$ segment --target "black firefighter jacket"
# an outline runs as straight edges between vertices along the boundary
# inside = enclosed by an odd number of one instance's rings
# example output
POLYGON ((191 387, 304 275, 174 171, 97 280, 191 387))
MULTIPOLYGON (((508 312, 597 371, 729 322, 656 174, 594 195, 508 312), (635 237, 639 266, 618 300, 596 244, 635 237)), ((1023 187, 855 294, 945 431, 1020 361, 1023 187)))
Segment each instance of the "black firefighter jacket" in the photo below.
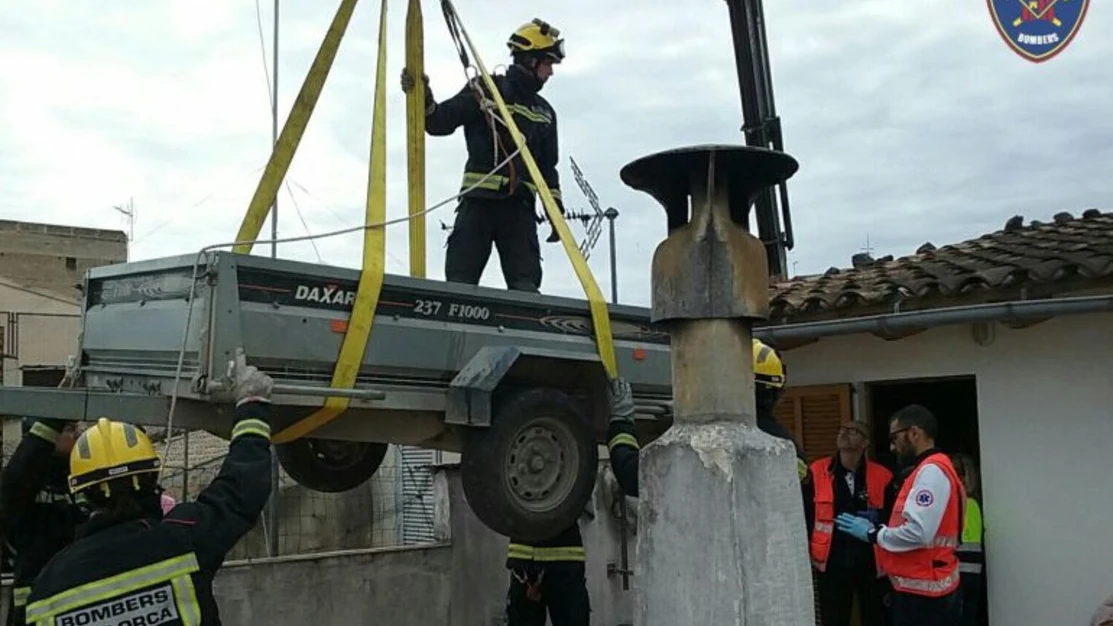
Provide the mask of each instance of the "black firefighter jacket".
MULTIPOLYGON (((475 184, 517 149, 508 129, 484 112, 477 89, 490 104, 494 113, 499 113, 480 78, 476 78, 452 97, 434 106, 425 116, 426 133, 435 136, 449 136, 459 127, 463 127, 468 156, 460 191, 475 184)), ((545 181, 562 213, 563 209, 557 165, 559 153, 556 112, 531 83, 533 79, 519 66, 511 65, 506 74, 492 76, 545 181)), ((488 199, 512 198, 533 207, 536 190, 522 156, 518 154, 478 187, 464 196, 488 199)))
POLYGON ((220 625, 219 611, 212 593, 212 579, 233 546, 253 527, 270 495, 271 450, 268 405, 252 401, 236 409, 229 451, 216 478, 200 493, 196 501, 180 503, 161 519, 156 497, 147 516, 137 519, 119 520, 95 513, 74 543, 56 556, 44 569, 33 585, 27 603, 27 622, 67 626, 110 624, 158 624, 162 626, 220 625))

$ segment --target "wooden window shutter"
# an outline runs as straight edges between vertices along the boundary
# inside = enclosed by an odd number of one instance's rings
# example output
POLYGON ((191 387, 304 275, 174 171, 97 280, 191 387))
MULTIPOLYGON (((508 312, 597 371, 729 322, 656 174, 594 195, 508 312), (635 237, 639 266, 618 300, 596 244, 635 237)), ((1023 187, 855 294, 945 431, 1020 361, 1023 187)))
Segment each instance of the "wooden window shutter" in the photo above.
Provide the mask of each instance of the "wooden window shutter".
POLYGON ((775 409, 775 418, 790 431, 802 447, 809 463, 818 458, 835 453, 837 431, 840 425, 852 419, 851 402, 851 388, 849 384, 788 387, 775 409))

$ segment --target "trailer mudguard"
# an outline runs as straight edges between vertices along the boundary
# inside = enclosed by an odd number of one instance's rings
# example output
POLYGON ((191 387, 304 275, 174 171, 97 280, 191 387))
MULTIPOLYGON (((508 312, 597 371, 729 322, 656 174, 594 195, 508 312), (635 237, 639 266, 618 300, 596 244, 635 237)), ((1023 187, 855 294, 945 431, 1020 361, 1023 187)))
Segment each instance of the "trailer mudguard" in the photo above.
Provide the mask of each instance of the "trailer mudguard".
POLYGON ((604 376, 603 365, 598 355, 593 353, 578 353, 540 348, 526 348, 511 346, 483 346, 457 374, 450 383, 446 396, 445 422, 449 424, 481 427, 490 426, 492 418, 492 400, 494 392, 507 375, 524 357, 550 361, 575 361, 585 364, 595 364, 600 377, 604 376))

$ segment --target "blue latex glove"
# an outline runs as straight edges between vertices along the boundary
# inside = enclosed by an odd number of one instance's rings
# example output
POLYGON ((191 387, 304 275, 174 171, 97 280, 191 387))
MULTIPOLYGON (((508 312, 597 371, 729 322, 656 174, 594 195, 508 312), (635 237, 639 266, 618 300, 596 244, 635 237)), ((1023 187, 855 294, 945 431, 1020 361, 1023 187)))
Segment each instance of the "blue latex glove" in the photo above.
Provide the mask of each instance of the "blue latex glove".
POLYGON ((848 534, 863 542, 868 542, 867 533, 873 529, 873 524, 866 518, 847 513, 842 513, 835 520, 836 525, 839 530, 848 534))

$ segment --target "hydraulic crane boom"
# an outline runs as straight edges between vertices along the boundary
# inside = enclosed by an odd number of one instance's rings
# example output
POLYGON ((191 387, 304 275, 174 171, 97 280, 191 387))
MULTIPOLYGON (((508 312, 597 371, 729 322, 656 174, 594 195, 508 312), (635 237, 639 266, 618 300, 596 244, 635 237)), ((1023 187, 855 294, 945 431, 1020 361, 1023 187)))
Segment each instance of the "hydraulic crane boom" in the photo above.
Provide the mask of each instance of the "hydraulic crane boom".
MULTIPOLYGON (((762 0, 725 0, 728 5, 744 120, 742 128, 747 145, 783 151, 780 118, 776 115, 762 4, 762 0)), ((787 252, 794 246, 786 183, 781 182, 776 189, 770 188, 758 195, 755 205, 758 236, 766 247, 771 279, 787 278, 787 252), (778 194, 781 207, 778 211, 778 194)))

